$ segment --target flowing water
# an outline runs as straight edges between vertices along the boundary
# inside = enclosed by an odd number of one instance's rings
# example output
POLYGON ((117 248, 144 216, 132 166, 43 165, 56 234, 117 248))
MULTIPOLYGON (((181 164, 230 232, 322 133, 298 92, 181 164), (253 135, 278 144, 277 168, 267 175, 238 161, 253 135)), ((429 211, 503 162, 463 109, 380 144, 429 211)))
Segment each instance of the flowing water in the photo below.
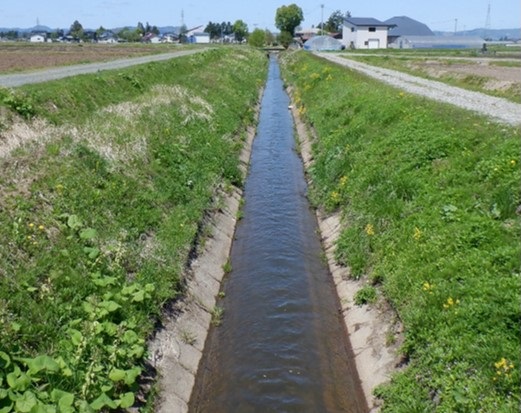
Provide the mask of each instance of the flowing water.
POLYGON ((210 332, 190 404, 190 412, 220 413, 279 412, 349 412, 355 413, 367 411, 344 326, 340 314, 338 298, 323 257, 316 219, 306 197, 306 185, 302 163, 294 147, 293 120, 288 110, 289 98, 284 90, 276 58, 272 57, 265 91, 263 96, 257 134, 253 145, 249 175, 245 183, 243 218, 238 224, 231 254, 232 271, 224 284, 225 298, 218 304, 224 307, 224 317, 221 325, 210 332))

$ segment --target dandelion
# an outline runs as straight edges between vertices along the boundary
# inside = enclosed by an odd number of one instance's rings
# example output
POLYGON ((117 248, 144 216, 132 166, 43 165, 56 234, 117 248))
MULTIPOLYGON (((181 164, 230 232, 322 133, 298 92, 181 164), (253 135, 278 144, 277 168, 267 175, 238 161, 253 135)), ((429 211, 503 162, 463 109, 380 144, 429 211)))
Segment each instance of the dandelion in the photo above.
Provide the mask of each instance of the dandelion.
POLYGON ((44 225, 39 225, 38 228, 41 232, 42 231, 45 229, 44 225))
POLYGON ((497 380, 497 377, 504 375, 506 377, 510 377, 511 373, 511 371, 514 367, 513 363, 508 361, 506 358, 502 357, 500 360, 494 363, 494 366, 496 370, 496 377, 494 377, 494 380, 497 380))
POLYGON ((373 225, 369 223, 369 224, 366 225, 365 230, 366 234, 369 236, 373 236, 375 233, 373 225))
POLYGON ((414 240, 419 241, 422 236, 422 234, 421 230, 417 227, 415 227, 413 235, 414 240))
POLYGON ((344 176, 341 177, 339 183, 341 188, 344 188, 346 186, 348 179, 348 177, 344 175, 344 176))
POLYGON ((424 282, 422 286, 423 291, 430 292, 432 293, 432 291, 431 291, 434 287, 434 285, 429 283, 430 282, 424 282))
POLYGON ((517 160, 511 160, 510 163, 511 166, 515 166, 517 162, 515 161, 517 160))
POLYGON ((443 305, 444 308, 447 309, 451 308, 456 305, 460 303, 459 299, 454 300, 452 297, 449 297, 445 303, 443 305))
POLYGON ((337 203, 340 201, 340 195, 337 191, 333 191, 334 192, 331 192, 330 197, 331 201, 336 204, 337 203))
POLYGON ((35 224, 31 222, 31 223, 28 224, 29 228, 32 228, 30 229, 34 228, 35 224))
POLYGON ((404 92, 400 92, 399 95, 400 97, 404 97, 405 95, 405 93, 404 92))

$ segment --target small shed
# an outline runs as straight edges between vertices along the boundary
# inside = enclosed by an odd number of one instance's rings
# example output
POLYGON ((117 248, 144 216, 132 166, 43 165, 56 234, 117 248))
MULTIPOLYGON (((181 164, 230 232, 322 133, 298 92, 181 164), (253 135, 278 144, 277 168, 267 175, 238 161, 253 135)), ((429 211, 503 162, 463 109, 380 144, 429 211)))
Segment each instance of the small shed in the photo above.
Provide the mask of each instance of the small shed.
POLYGON ((343 49, 344 45, 340 41, 333 38, 329 36, 315 36, 306 41, 303 46, 304 50, 317 51, 337 51, 343 49))

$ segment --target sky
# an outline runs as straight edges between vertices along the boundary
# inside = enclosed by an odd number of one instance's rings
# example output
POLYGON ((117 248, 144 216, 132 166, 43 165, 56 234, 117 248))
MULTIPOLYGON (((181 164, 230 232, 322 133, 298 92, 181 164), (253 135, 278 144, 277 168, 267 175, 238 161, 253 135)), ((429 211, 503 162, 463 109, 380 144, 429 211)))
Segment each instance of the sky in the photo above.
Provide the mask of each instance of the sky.
POLYGON ((0 27, 12 27, 29 28, 39 24, 54 28, 69 28, 76 19, 84 28, 95 29, 100 27, 111 28, 126 26, 135 26, 138 22, 158 26, 179 26, 183 23, 189 28, 205 25, 210 21, 215 22, 243 20, 251 31, 258 28, 276 31, 274 20, 277 8, 294 3, 303 10, 304 20, 301 25, 304 28, 315 26, 326 20, 334 11, 339 10, 343 12, 350 11, 353 17, 373 17, 380 20, 385 20, 395 16, 407 16, 426 24, 433 30, 450 31, 462 31, 485 27, 489 15, 490 29, 521 28, 521 0, 378 0, 368 1, 286 0, 155 0, 151 1, 133 0, 0 0, 0 27))

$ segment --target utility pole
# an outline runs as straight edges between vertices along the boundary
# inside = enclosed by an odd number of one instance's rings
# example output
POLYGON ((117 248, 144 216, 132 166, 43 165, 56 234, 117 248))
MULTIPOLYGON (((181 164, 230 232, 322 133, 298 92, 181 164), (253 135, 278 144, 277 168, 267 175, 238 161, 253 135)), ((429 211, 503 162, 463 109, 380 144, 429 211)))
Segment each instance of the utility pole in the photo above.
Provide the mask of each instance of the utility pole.
POLYGON ((321 6, 321 33, 323 36, 324 32, 323 17, 324 4, 319 5, 321 6))
POLYGON ((491 27, 491 6, 489 1, 487 9, 487 13, 485 25, 485 31, 484 36, 485 40, 486 40, 488 36, 488 32, 490 31, 491 27))
POLYGON ((454 34, 457 34, 457 30, 458 20, 456 17, 455 21, 455 25, 454 34))

